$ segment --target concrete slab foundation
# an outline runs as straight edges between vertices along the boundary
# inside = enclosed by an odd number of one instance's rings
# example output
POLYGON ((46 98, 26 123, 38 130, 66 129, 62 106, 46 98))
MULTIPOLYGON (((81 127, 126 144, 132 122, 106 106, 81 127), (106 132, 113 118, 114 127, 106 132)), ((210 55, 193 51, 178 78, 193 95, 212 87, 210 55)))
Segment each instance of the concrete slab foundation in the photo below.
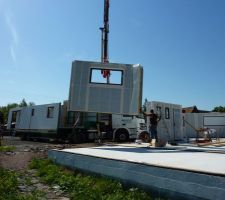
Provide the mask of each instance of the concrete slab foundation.
POLYGON ((189 148, 185 147, 169 148, 152 148, 132 146, 99 146, 101 147, 54 150, 49 150, 49 158, 61 165, 71 168, 78 169, 122 180, 123 182, 151 189, 158 191, 166 192, 174 197, 182 195, 184 198, 195 199, 210 199, 225 200, 225 160, 224 149, 222 149, 220 153, 218 148, 216 149, 216 153, 209 153, 209 149, 201 148, 189 148))

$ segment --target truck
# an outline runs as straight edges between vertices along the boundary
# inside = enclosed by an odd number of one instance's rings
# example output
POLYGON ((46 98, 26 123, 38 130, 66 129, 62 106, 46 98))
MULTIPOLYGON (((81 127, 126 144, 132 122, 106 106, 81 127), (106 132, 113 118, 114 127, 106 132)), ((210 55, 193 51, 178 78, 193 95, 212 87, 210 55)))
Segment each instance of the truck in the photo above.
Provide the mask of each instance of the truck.
MULTIPOLYGON (((64 104, 58 103, 47 104, 41 105, 36 105, 25 107, 20 107, 14 108, 9 111, 7 129, 13 133, 21 137, 22 140, 39 139, 46 140, 53 139, 55 140, 73 143, 79 143, 91 141, 98 139, 100 136, 96 126, 97 120, 96 113, 87 113, 68 111, 68 101, 64 101, 64 104)), ((145 119, 137 116, 122 115, 116 114, 108 115, 110 114, 100 114, 99 119, 101 138, 104 139, 112 139, 116 141, 123 142, 127 141, 131 139, 135 139, 140 132, 146 131, 145 119)))

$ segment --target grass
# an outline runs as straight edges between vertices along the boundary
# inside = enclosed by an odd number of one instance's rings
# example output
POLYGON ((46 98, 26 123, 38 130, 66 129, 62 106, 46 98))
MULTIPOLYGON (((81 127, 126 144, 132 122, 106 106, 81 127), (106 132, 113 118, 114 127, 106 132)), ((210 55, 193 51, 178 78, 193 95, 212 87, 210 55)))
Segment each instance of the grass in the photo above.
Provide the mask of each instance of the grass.
MULTIPOLYGON (((18 187, 19 185, 19 177, 23 176, 23 175, 14 171, 8 170, 1 167, 0 168, 0 200, 38 200, 44 196, 43 192, 36 189, 28 194, 25 194, 20 192, 18 187)), ((16 148, 13 146, 0 146, 0 152, 11 152, 15 150, 16 148)), ((29 178, 26 178, 25 181, 25 185, 30 185, 30 181, 29 178)))
POLYGON ((14 151, 16 148, 13 146, 0 146, 0 152, 5 152, 14 151))
POLYGON ((10 172, 12 171, 5 170, 2 168, 0 168, 0 178, 1 182, 0 187, 0 200, 11 199, 13 200, 16 199, 17 193, 18 193, 16 188, 17 188, 18 185, 17 176, 15 172, 10 172))
POLYGON ((1 168, 0 169, 0 200, 37 200, 43 197, 43 193, 41 191, 35 190, 33 191, 29 194, 21 194, 18 188, 19 184, 18 179, 20 175, 21 174, 12 171, 1 168))
POLYGON ((37 170, 37 174, 41 179, 44 182, 52 186, 56 185, 60 186, 60 189, 69 194, 71 199, 75 199, 88 200, 92 199, 101 200, 144 200, 153 199, 147 193, 143 192, 136 188, 124 189, 121 183, 110 179, 97 177, 83 174, 77 171, 73 172, 67 170, 59 166, 55 165, 52 161, 45 159, 40 159, 34 158, 30 164, 30 168, 37 170))

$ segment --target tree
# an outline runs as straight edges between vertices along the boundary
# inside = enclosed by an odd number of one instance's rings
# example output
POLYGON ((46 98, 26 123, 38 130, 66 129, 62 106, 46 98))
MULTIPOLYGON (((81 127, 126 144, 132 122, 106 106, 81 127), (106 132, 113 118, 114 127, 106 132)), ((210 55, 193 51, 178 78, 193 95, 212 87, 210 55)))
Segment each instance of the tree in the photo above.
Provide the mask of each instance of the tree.
POLYGON ((26 107, 28 105, 25 99, 22 99, 21 103, 20 101, 19 107, 26 107))
POLYGON ((3 124, 4 122, 4 117, 3 112, 0 111, 0 124, 3 124))
POLYGON ((32 106, 36 104, 33 102, 31 102, 27 103, 25 99, 21 99, 23 100, 18 104, 19 103, 13 103, 6 105, 8 106, 3 106, 1 107, 0 105, 0 124, 2 119, 3 122, 1 123, 5 123, 7 122, 9 110, 13 108, 20 107, 32 106), (2 112, 2 116, 1 114, 2 112))
POLYGON ((33 102, 29 102, 28 106, 34 106, 36 104, 33 102))
POLYGON ((8 114, 10 109, 20 106, 16 103, 11 103, 13 104, 7 104, 9 105, 0 107, 0 111, 3 115, 3 123, 6 123, 8 118, 8 114))
POLYGON ((221 106, 217 106, 219 107, 213 107, 215 108, 211 111, 216 112, 225 112, 225 107, 221 106))

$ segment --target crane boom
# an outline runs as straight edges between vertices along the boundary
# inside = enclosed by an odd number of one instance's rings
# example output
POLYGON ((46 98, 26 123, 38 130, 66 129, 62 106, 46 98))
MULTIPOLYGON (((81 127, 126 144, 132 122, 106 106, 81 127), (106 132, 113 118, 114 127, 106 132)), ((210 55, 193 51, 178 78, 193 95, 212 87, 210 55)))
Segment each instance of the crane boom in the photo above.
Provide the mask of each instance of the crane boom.
MULTIPOLYGON (((102 32, 101 50, 101 62, 104 63, 108 63, 109 61, 108 46, 108 42, 109 26, 109 0, 104 0, 104 27, 101 27, 100 29, 102 32)), ((107 83, 110 83, 109 76, 110 78, 110 70, 102 70, 102 74, 104 78, 107 78, 107 83)))
POLYGON ((109 0, 105 0, 104 5, 104 49, 103 62, 107 62, 105 63, 109 62, 108 53, 108 41, 109 25, 109 0))

